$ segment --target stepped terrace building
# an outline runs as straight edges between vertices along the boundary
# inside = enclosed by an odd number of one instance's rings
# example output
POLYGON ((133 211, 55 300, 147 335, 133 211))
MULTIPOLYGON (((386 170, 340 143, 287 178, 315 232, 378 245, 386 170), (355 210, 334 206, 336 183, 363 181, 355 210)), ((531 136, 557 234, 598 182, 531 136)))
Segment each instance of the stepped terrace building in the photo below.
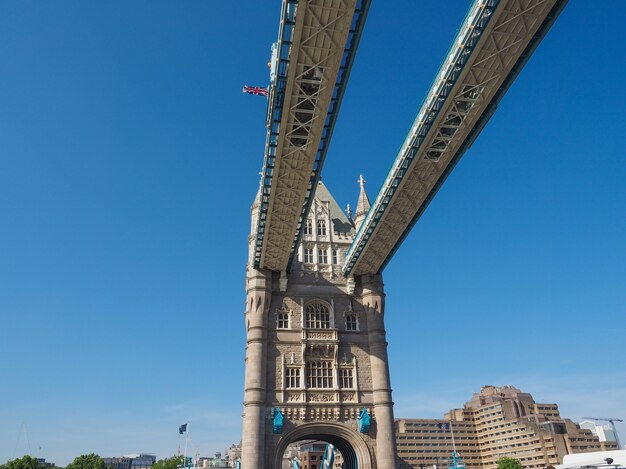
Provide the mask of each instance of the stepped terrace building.
POLYGON ((557 404, 537 404, 531 395, 511 386, 485 386, 461 409, 454 409, 445 414, 444 419, 396 419, 396 440, 401 469, 417 468, 422 469, 447 467, 453 451, 453 436, 457 451, 465 461, 467 469, 496 469, 499 458, 508 457, 518 459, 524 468, 533 469, 560 464, 566 454, 616 449, 615 442, 602 442, 587 429, 583 429, 572 421, 561 417, 557 404))

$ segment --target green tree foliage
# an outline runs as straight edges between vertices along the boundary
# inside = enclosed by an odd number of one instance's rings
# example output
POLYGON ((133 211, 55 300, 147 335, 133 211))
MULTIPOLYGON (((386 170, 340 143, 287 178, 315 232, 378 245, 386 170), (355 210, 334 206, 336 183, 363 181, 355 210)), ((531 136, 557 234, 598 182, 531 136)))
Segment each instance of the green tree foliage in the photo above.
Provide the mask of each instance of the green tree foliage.
POLYGON ((74 461, 66 466, 66 469, 108 469, 101 457, 96 454, 92 453, 87 455, 82 455, 75 458, 74 461))
POLYGON ((169 458, 158 460, 152 467, 152 469, 175 469, 179 467, 183 466, 184 460, 184 456, 174 456, 169 458))
POLYGON ((504 457, 500 459, 499 459, 497 463, 497 469, 522 469, 522 466, 519 460, 512 458, 504 457))
POLYGON ((25 454, 22 458, 11 460, 4 464, 0 465, 0 469, 41 469, 45 467, 35 458, 25 454))

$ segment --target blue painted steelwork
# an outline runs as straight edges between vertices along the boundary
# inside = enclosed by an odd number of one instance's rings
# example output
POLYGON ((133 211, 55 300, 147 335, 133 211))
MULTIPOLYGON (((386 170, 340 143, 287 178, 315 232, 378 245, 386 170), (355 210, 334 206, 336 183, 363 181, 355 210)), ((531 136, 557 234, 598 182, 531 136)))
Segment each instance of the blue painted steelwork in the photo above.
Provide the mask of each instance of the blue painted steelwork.
POLYGON ((283 422, 284 418, 280 408, 278 408, 274 410, 273 422, 273 433, 276 434, 281 434, 283 430, 283 422))
MULTIPOLYGON (((282 107, 287 79, 292 34, 295 23, 295 11, 298 0, 284 0, 283 4, 279 34, 279 40, 276 44, 276 64, 272 63, 273 80, 270 84, 270 92, 268 102, 266 147, 261 182, 261 196, 255 245, 254 262, 255 267, 259 268, 262 253, 266 219, 267 215, 277 146, 281 128, 282 107)), ((297 247, 301 239, 303 223, 308 214, 329 144, 345 90, 370 4, 370 0, 357 0, 356 7, 333 92, 309 182, 306 195, 290 252, 287 268, 288 271, 297 253, 297 247)))
POLYGON ((342 270, 345 277, 351 273, 358 259, 379 222, 393 198, 395 193, 419 151, 420 147, 433 124, 481 37, 492 16, 493 12, 501 0, 475 0, 465 17, 463 24, 451 46, 448 53, 437 74, 430 89, 423 102, 417 117, 375 201, 358 231, 353 242, 346 255, 346 262, 342 270))
POLYGON ((370 428, 371 421, 371 417, 368 412, 366 408, 364 407, 361 411, 359 415, 358 424, 359 432, 362 433, 368 433, 370 428))
POLYGON ((334 445, 327 443, 325 449, 319 468, 322 469, 332 469, 334 462, 334 445))

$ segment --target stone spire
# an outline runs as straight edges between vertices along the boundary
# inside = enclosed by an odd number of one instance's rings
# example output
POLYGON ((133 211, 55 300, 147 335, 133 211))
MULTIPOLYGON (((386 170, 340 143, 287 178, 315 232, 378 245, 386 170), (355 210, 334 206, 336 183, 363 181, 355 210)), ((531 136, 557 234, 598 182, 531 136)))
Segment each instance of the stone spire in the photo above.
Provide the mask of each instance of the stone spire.
POLYGON ((358 181, 360 186, 360 192, 357 206, 354 218, 355 227, 357 231, 364 220, 370 208, 370 202, 368 197, 365 191, 365 180, 361 174, 358 181))

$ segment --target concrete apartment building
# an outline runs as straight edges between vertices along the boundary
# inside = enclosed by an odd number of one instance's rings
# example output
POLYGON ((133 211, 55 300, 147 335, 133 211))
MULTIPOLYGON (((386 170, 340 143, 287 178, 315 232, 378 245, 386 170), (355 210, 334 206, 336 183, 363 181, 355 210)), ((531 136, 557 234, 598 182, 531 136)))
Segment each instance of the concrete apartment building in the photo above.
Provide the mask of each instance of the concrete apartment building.
MULTIPOLYGON (((298 456, 300 469, 326 469, 324 466, 323 459, 326 449, 327 443, 320 441, 305 443, 299 445, 298 456)), ((334 452, 334 459, 332 469, 340 469, 344 468, 342 454, 336 450, 334 452)))
MULTIPOLYGON (((442 431, 440 426, 445 420, 423 419, 397 419, 396 424, 396 438, 398 455, 401 461, 400 469, 418 468, 423 469, 432 469, 435 465, 439 468, 446 467, 446 460, 451 456, 453 445, 450 431, 442 431)), ((453 429, 457 452, 465 459, 468 469, 482 468, 482 462, 474 426, 470 421, 454 422, 453 429)))
POLYGON ((557 405, 536 403, 530 394, 511 386, 485 386, 461 409, 454 409, 445 414, 443 419, 396 419, 396 440, 401 469, 418 468, 446 467, 453 450, 452 431, 457 451, 465 461, 468 469, 496 469, 499 458, 508 457, 518 459, 525 468, 534 469, 562 463, 563 457, 567 454, 616 449, 615 442, 602 442, 587 429, 582 428, 570 420, 561 417, 557 405), (451 424, 452 430, 441 430, 442 424, 451 424))
POLYGON ((302 469, 321 469, 320 462, 322 461, 326 446, 326 443, 321 442, 312 443, 306 444, 301 445, 299 453, 299 457, 301 464, 302 469))

